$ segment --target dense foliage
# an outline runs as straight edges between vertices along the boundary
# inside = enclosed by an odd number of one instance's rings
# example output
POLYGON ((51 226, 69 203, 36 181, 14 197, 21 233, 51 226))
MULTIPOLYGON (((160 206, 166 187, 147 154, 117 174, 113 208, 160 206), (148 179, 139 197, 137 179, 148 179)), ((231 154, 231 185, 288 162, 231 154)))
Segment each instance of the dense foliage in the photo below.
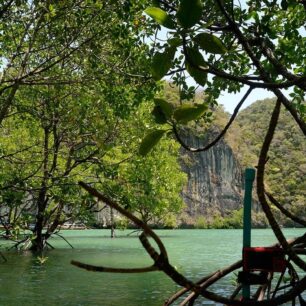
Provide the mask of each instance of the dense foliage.
POLYGON ((178 161, 179 158, 178 143, 170 139, 166 139, 152 152, 145 157, 135 153, 139 150, 139 139, 143 138, 145 131, 156 128, 156 123, 151 119, 150 112, 153 107, 152 102, 144 102, 133 114, 124 125, 124 129, 117 136, 116 143, 118 144, 108 151, 103 158, 103 163, 96 171, 103 175, 100 179, 102 184, 100 188, 106 194, 116 200, 129 210, 135 212, 145 222, 150 224, 175 227, 178 224, 176 218, 184 206, 180 193, 186 181, 186 176, 181 170, 178 161))
POLYGON ((176 162, 177 144, 167 140, 157 154, 163 157, 158 164, 152 156, 151 162, 137 155, 140 138, 145 128, 154 127, 154 122, 148 117, 152 108, 150 103, 157 85, 149 78, 148 48, 143 39, 145 33, 151 33, 142 20, 143 2, 126 5, 122 2, 82 1, 5 1, 0 4, 1 40, 0 120, 2 124, 0 131, 0 194, 1 198, 0 221, 5 230, 5 237, 15 240, 18 247, 42 251, 48 244, 47 240, 66 222, 87 221, 97 209, 97 201, 78 186, 78 181, 87 181, 116 199, 121 199, 121 204, 132 211, 140 214, 146 223, 155 218, 159 222, 175 222, 174 213, 181 209, 182 203, 178 195, 184 181, 176 162), (136 111, 142 102, 142 109, 136 111), (143 200, 136 201, 137 196, 143 200))

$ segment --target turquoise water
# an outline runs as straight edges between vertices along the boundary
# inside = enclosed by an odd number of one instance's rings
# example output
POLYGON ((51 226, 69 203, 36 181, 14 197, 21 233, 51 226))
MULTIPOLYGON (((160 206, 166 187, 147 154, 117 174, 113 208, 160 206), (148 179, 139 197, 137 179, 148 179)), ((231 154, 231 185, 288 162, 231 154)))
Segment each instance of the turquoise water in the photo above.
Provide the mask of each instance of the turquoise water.
MULTIPOLYGON (((128 236, 129 231, 118 231, 116 240, 109 238, 110 234, 108 230, 76 230, 61 232, 76 249, 72 249, 60 238, 54 238, 49 242, 57 249, 46 252, 47 260, 42 266, 31 253, 4 252, 9 262, 4 263, 0 262, 0 306, 52 305, 81 306, 140 306, 144 305, 151 306, 162 305, 165 300, 178 290, 178 286, 174 283, 161 272, 154 272, 137 275, 130 275, 89 272, 70 265, 72 259, 92 264, 116 267, 139 267, 152 264, 151 260, 142 247, 136 235, 128 236)), ((196 280, 211 272, 228 265, 240 259, 241 253, 242 230, 157 230, 168 251, 171 263, 192 280, 196 280)), ((252 235, 252 246, 266 246, 276 242, 271 230, 253 230, 252 235)), ((230 294, 234 288, 233 282, 235 278, 233 275, 213 287, 215 293, 230 294)), ((286 229, 285 234, 288 239, 302 234, 306 231, 302 229, 286 229)), ((217 305, 211 302, 202 300, 196 305, 217 305)))

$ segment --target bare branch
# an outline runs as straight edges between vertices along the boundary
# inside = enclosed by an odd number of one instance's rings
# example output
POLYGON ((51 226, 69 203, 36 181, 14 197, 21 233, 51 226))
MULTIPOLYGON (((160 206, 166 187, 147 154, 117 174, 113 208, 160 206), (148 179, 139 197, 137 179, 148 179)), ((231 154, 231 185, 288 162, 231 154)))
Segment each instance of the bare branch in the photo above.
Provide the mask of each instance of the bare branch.
POLYGON ((266 191, 265 192, 265 193, 268 197, 272 204, 276 206, 283 214, 295 222, 305 227, 306 227, 306 220, 304 220, 298 217, 290 212, 286 209, 274 198, 272 194, 266 191))
POLYGON ((200 152, 205 151, 209 149, 219 142, 220 139, 224 136, 231 125, 235 119, 241 107, 245 101, 252 91, 253 89, 251 86, 246 93, 236 107, 228 123, 227 124, 217 137, 210 143, 204 147, 200 148, 192 148, 187 145, 182 139, 179 135, 176 125, 173 125, 173 131, 175 136, 178 141, 182 146, 184 148, 189 151, 194 152, 200 152))
POLYGON ((89 271, 98 272, 118 273, 140 273, 151 272, 159 270, 157 267, 153 266, 151 266, 143 268, 113 268, 109 267, 97 266, 86 264, 73 260, 72 259, 71 264, 83 269, 85 269, 89 271))
POLYGON ((166 250, 163 244, 160 239, 150 227, 131 213, 125 209, 121 207, 121 206, 104 195, 95 189, 83 182, 79 182, 79 185, 86 190, 92 195, 98 198, 98 199, 106 204, 111 207, 115 209, 123 215, 130 219, 132 221, 138 226, 143 229, 145 233, 154 239, 158 246, 162 255, 166 258, 168 257, 167 254, 166 250))

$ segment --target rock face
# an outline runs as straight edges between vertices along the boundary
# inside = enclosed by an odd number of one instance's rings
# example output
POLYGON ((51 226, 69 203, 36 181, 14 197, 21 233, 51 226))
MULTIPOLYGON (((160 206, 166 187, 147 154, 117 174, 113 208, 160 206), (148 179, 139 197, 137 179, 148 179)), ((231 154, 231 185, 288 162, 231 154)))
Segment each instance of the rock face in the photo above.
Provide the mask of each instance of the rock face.
MULTIPOLYGON (((217 215, 226 216, 229 211, 241 208, 242 204, 243 180, 242 170, 231 149, 223 138, 218 143, 207 151, 196 153, 192 153, 182 148, 181 162, 182 168, 188 175, 188 182, 182 194, 187 207, 185 213, 191 218, 186 223, 193 223, 196 217, 203 216, 208 220, 217 215)), ((204 146, 211 139, 215 136, 218 131, 213 131, 205 138, 187 134, 184 138, 189 145, 196 148, 204 146)))

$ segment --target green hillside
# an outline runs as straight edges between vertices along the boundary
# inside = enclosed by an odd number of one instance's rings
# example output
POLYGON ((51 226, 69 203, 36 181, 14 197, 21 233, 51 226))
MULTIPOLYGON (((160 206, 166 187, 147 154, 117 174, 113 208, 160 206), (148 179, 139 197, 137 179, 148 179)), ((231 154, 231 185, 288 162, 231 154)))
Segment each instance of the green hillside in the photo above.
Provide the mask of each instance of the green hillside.
MULTIPOLYGON (((306 216, 305 204, 306 194, 306 145, 305 138, 284 108, 283 107, 279 122, 269 154, 269 159, 267 163, 267 178, 266 176, 267 189, 272 192, 281 203, 285 207, 293 213, 300 216, 306 216)), ((236 145, 233 147, 242 166, 256 166, 260 149, 274 104, 274 100, 268 99, 256 102, 241 112, 236 120, 236 124, 230 131, 229 136, 235 134, 236 145)), ((289 225, 287 221, 283 220, 287 226, 289 225)))

